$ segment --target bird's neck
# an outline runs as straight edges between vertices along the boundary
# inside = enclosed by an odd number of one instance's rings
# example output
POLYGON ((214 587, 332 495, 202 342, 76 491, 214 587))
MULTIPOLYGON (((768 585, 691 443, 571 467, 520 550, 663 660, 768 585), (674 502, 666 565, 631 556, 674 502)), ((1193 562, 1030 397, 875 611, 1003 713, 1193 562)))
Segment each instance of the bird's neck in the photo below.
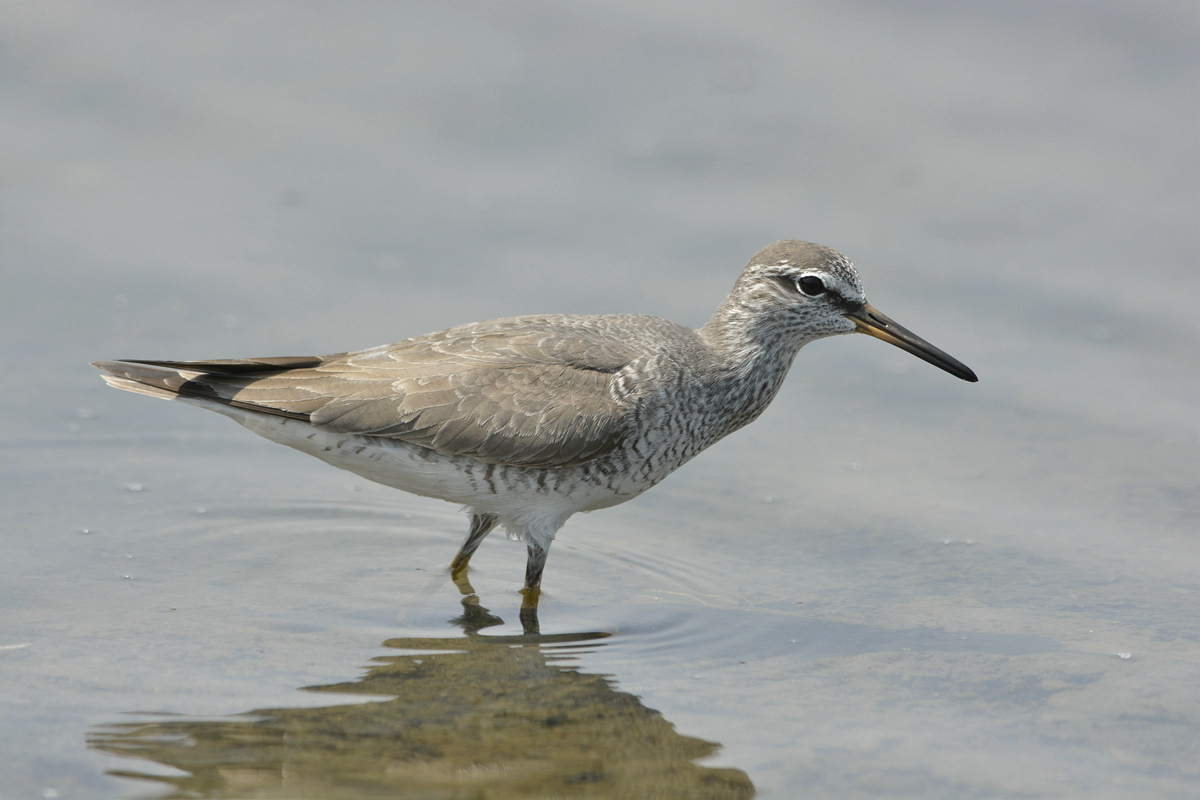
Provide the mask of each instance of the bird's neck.
POLYGON ((806 341, 781 326, 763 324, 761 316, 727 302, 698 333, 709 349, 710 365, 708 376, 714 402, 713 412, 715 424, 722 429, 717 433, 718 438, 749 423, 763 412, 779 390, 799 349, 806 341))
POLYGON ((745 374, 782 369, 785 374, 800 348, 806 340, 797 337, 794 329, 790 329, 728 298, 717 310, 712 317, 697 333, 708 347, 715 366, 719 372, 728 374, 739 373, 745 374))

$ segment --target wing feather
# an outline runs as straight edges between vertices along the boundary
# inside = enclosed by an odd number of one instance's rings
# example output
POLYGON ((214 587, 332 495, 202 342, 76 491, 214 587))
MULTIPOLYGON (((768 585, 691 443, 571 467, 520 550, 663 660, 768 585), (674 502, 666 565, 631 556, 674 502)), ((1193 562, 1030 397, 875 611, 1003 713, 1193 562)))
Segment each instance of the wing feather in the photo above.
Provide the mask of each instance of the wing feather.
POLYGON ((582 463, 612 450, 629 434, 638 397, 638 366, 654 355, 650 346, 630 342, 608 317, 542 317, 510 319, 464 326, 378 348, 323 357, 241 359, 199 362, 106 362, 96 366, 120 378, 182 395, 200 396, 265 413, 306 419, 315 426, 343 432, 400 439, 447 454, 468 456, 490 463, 538 467, 559 467, 582 463))

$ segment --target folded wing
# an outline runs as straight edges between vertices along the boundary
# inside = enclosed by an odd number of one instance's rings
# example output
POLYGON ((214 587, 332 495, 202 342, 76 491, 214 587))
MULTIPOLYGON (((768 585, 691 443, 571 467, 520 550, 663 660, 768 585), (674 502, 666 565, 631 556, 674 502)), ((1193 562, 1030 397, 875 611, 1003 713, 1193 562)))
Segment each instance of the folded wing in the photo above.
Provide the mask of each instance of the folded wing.
POLYGON ((157 396, 197 397, 241 408, 301 420, 325 429, 404 440, 446 454, 469 456, 488 463, 557 468, 582 463, 614 449, 629 432, 636 403, 631 365, 644 355, 609 334, 604 326, 559 325, 551 318, 522 318, 470 325, 366 351, 311 358, 273 358, 188 362, 163 361, 97 362, 114 386, 157 396))

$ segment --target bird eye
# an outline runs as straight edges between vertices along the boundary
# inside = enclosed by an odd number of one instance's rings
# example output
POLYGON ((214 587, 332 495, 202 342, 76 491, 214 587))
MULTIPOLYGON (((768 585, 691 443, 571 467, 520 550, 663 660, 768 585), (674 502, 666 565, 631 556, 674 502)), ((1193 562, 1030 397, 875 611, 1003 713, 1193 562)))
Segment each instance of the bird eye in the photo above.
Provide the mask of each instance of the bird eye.
POLYGON ((796 283, 800 291, 804 294, 811 297, 819 296, 825 292, 826 288, 821 279, 813 276, 805 276, 798 279, 796 283))

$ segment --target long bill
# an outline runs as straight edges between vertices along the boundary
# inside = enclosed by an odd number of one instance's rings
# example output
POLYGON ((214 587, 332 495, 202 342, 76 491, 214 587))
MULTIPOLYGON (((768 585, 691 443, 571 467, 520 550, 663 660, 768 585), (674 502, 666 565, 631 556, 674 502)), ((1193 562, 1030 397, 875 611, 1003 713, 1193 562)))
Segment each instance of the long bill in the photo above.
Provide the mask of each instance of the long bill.
POLYGON ((936 366, 961 379, 971 382, 977 382, 977 375, 967 366, 895 322, 868 304, 864 304, 862 308, 848 312, 846 316, 854 322, 858 331, 882 340, 910 353, 927 362, 936 366))

